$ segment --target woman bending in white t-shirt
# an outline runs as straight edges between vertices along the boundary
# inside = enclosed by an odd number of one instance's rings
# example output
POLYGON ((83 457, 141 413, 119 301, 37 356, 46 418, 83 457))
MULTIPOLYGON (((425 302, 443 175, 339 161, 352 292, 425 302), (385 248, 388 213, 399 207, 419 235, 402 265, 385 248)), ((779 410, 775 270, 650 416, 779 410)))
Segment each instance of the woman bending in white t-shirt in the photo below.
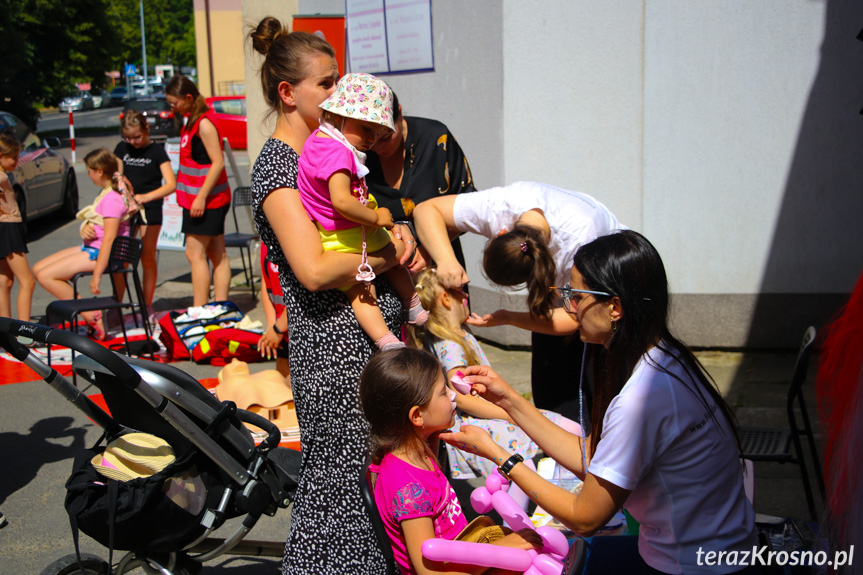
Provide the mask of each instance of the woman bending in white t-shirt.
MULTIPOLYGON (((434 198, 417 205, 413 214, 419 240, 434 261, 437 275, 446 289, 458 289, 469 280, 468 275, 456 258, 450 239, 459 233, 470 232, 489 238, 483 253, 483 271, 491 281, 502 286, 526 286, 528 312, 499 310, 481 317, 475 314, 466 322, 478 328, 507 324, 532 331, 532 360, 531 379, 534 402, 537 406, 579 421, 577 394, 573 393, 571 373, 576 372, 569 358, 582 356, 583 344, 571 335, 578 327, 570 315, 564 312, 552 286, 562 286, 568 282, 573 255, 583 245, 603 235, 625 228, 608 208, 592 196, 536 182, 517 182, 510 185, 469 193, 434 198)), ((589 385, 585 390, 585 401, 590 405, 591 389, 589 385)))
POLYGON ((497 462, 526 494, 575 532, 588 537, 607 523, 622 506, 641 524, 637 537, 598 537, 593 540, 585 572, 668 573, 729 573, 743 570, 756 542, 753 508, 745 497, 735 417, 694 355, 668 331, 667 320, 669 301, 666 273, 658 252, 642 235, 628 230, 601 237, 583 247, 575 254, 570 291, 564 294, 565 310, 577 319, 580 334, 594 360, 595 396, 589 440, 576 437, 553 425, 487 366, 464 370, 477 393, 506 410, 516 423, 550 456, 585 480, 579 496, 550 484, 476 428, 464 426, 460 432, 440 435, 443 440, 497 462))

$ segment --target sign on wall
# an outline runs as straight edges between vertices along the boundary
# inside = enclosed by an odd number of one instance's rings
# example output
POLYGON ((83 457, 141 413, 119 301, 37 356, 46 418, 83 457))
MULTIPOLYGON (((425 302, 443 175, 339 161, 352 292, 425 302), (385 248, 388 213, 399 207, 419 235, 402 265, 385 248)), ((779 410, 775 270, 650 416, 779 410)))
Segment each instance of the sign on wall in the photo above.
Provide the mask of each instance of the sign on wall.
POLYGON ((318 36, 329 42, 334 49, 340 77, 345 71, 345 18, 340 16, 314 15, 315 16, 299 15, 293 16, 293 31, 304 31, 318 36))
POLYGON ((357 72, 382 73, 430 70, 434 70, 431 21, 431 0, 346 0, 346 21, 349 70, 357 72))

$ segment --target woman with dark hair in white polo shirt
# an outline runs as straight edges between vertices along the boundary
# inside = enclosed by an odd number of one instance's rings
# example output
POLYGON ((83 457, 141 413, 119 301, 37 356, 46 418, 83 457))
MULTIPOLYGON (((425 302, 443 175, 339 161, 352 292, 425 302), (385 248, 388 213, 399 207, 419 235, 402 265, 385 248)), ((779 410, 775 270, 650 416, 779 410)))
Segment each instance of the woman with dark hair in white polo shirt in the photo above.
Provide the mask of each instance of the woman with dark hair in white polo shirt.
POLYGON ((595 376, 595 398, 589 439, 577 437, 550 423, 538 410, 487 367, 470 367, 464 371, 475 392, 506 410, 511 417, 550 457, 585 480, 578 495, 552 485, 491 440, 487 432, 465 425, 459 432, 441 434, 441 439, 490 459, 535 502, 577 533, 588 537, 605 525, 622 506, 640 523, 639 536, 596 537, 590 542, 586 573, 757 573, 759 567, 749 567, 756 538, 753 508, 745 496, 735 416, 695 356, 670 333, 667 324, 669 301, 667 279, 661 258, 649 241, 638 233, 626 230, 601 237, 581 247, 575 255, 570 287, 563 294, 566 311, 578 321, 580 337, 587 345, 595 376))

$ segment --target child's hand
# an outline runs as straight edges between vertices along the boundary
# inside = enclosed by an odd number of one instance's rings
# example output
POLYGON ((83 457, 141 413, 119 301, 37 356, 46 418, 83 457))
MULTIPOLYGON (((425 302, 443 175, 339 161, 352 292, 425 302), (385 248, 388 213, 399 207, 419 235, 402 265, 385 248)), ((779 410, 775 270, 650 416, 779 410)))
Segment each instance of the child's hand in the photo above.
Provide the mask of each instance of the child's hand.
POLYGON ((527 550, 533 549, 540 550, 543 544, 541 537, 534 529, 526 528, 505 536, 491 544, 502 546, 527 550))
POLYGON ((375 226, 381 228, 392 229, 394 226, 394 221, 391 212, 387 208, 383 207, 379 207, 375 210, 376 218, 376 222, 375 226))
POLYGON ((91 292, 95 295, 99 295, 101 293, 100 286, 101 280, 101 276, 97 276, 96 274, 93 274, 90 284, 90 288, 91 292))
POLYGON ((258 347, 262 358, 267 359, 273 359, 277 357, 277 348, 281 345, 284 335, 275 332, 271 326, 262 335, 258 343, 258 347))
POLYGON ((189 210, 191 218, 198 218, 203 216, 206 206, 206 198, 198 194, 193 202, 189 210))
POLYGON ((96 234, 95 229, 93 224, 88 222, 80 228, 80 235, 83 241, 91 241, 96 239, 96 234))

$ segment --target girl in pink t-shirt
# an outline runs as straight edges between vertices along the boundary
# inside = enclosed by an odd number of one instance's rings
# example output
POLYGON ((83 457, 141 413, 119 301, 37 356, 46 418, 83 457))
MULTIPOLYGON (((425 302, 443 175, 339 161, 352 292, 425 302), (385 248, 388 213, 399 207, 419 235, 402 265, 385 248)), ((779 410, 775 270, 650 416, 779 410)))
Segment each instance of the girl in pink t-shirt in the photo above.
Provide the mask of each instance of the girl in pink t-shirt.
MULTIPOLYGON (((389 209, 377 207, 376 201, 368 192, 364 177, 369 172, 365 165, 365 151, 371 148, 379 136, 388 130, 393 131, 392 92, 384 82, 370 74, 352 73, 344 76, 339 82, 335 92, 319 105, 323 109, 321 126, 306 139, 300 159, 297 184, 303 206, 318 228, 324 250, 364 254, 382 249, 391 241, 387 230, 395 227, 389 209)), ((344 288, 359 324, 380 350, 405 346, 390 330, 377 305, 375 288, 371 281, 375 276, 365 262, 357 275, 358 283, 344 288)), ((409 271, 399 266, 384 274, 408 310, 408 323, 422 325, 428 316, 415 293, 409 271)))
MULTIPOLYGON (((395 559, 403 574, 452 573, 484 573, 486 568, 431 561, 422 557, 421 546, 427 540, 433 538, 455 540, 468 524, 454 491, 437 464, 435 454, 439 445, 438 434, 454 425, 455 393, 446 386, 441 366, 435 358, 424 350, 402 348, 381 352, 372 357, 361 375, 359 386, 362 408, 369 422, 374 464, 369 470, 378 476, 373 488, 375 500, 393 549, 395 559)), ((490 544, 531 550, 540 542, 534 531, 528 530, 508 534, 490 544)))
MULTIPOLYGON (((80 219, 86 211, 88 220, 94 224, 95 239, 85 240, 82 245, 64 249, 41 260, 34 265, 33 271, 39 284, 58 300, 66 300, 74 298, 74 290, 68 281, 77 273, 92 272, 90 288, 94 295, 101 294, 100 281, 107 267, 114 238, 120 235, 129 235, 131 225, 129 201, 121 191, 118 182, 118 160, 108 149, 100 148, 89 153, 84 159, 91 182, 102 189, 92 206, 94 214, 87 208, 78 213, 80 219)), ((81 315, 87 323, 91 334, 102 340, 106 339, 100 312, 86 312, 81 315)))

